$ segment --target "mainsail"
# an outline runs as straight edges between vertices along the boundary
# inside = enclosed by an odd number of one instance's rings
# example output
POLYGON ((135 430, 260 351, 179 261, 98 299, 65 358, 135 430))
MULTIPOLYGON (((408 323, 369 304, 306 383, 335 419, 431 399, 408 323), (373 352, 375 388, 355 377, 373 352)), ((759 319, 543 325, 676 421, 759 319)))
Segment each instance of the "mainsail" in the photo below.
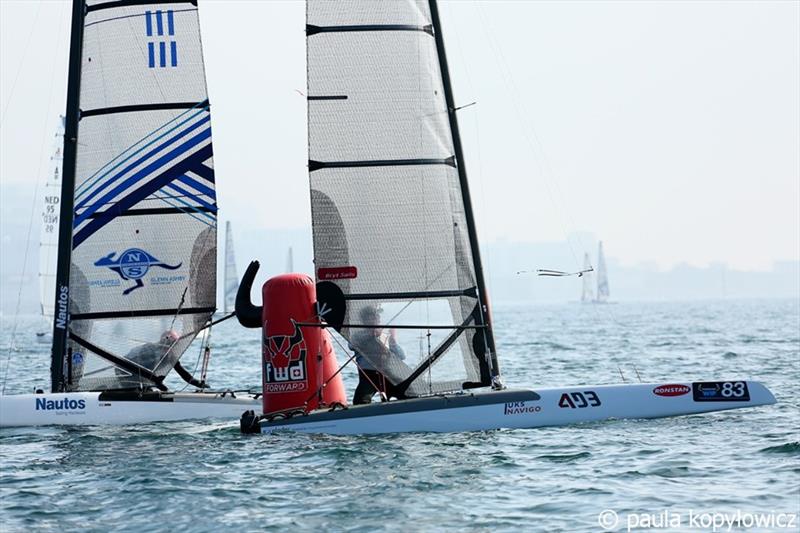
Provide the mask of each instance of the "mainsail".
POLYGON ((582 286, 582 291, 581 302, 592 302, 594 298, 592 283, 591 266, 590 258, 588 253, 585 252, 582 279, 583 279, 582 286))
POLYGON ((74 0, 73 8, 56 299, 56 315, 53 339, 52 390, 98 390, 159 385, 216 309, 216 207, 210 121, 196 1, 165 2, 74 0))
POLYGON ((414 396, 490 385, 498 372, 489 313, 457 124, 436 3, 432 0, 381 2, 310 0, 307 4, 309 166, 316 275, 320 284, 334 283, 344 295, 346 310, 342 333, 355 349, 366 328, 350 327, 364 325, 366 317, 380 315, 379 324, 401 327, 396 337, 406 353, 406 360, 372 361, 391 380, 414 396))
POLYGON ((224 312, 227 314, 234 311, 235 301, 239 285, 239 279, 237 274, 233 238, 230 220, 226 222, 225 260, 224 285, 224 312))
POLYGON ((597 275, 597 302, 607 302, 609 297, 609 289, 606 265, 603 249, 602 240, 598 246, 597 275))
POLYGON ((59 120, 47 178, 45 183, 42 207, 42 223, 40 232, 39 253, 39 279, 41 314, 48 327, 48 335, 52 325, 54 307, 53 300, 55 289, 56 264, 58 245, 59 208, 61 189, 61 178, 63 159, 64 129, 64 119, 62 115, 59 120))

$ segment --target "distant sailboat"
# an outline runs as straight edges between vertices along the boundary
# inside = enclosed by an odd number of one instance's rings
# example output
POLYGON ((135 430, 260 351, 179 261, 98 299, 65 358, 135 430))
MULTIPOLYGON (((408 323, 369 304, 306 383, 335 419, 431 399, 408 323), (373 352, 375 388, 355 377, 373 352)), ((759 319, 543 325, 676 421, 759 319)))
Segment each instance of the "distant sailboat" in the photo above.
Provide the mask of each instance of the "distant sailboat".
POLYGON ((594 299, 594 293, 592 285, 591 264, 588 253, 585 253, 584 258, 584 264, 583 268, 584 272, 582 276, 583 280, 581 302, 584 303, 591 303, 594 299))
POLYGON ((231 225, 230 221, 226 221, 226 232, 225 253, 226 255, 224 277, 224 313, 228 314, 234 311, 236 295, 239 285, 239 280, 236 268, 235 255, 231 225))
POLYGON ((609 299, 609 288, 606 264, 603 248, 603 244, 601 240, 598 245, 597 274, 597 294, 596 303, 607 303, 609 299))
POLYGON ((39 256, 39 275, 40 309, 42 317, 42 324, 36 333, 37 339, 43 342, 50 342, 53 325, 56 266, 58 247, 58 237, 61 179, 63 155, 64 117, 61 115, 55 136, 53 152, 50 158, 49 171, 44 190, 42 208, 42 223, 40 233, 39 256))
POLYGON ((294 271, 293 254, 293 250, 291 246, 288 249, 287 255, 286 272, 289 273, 295 272, 294 271))

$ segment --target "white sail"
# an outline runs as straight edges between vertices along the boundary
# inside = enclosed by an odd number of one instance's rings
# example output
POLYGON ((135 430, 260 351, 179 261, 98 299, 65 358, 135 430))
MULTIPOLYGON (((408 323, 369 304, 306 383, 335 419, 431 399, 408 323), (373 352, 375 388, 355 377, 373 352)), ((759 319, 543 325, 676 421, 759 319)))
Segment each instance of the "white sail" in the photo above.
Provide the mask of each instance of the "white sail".
POLYGON ((59 120, 47 177, 44 188, 42 208, 42 221, 39 246, 39 282, 41 313, 44 319, 43 334, 51 333, 54 310, 55 279, 58 244, 58 232, 60 201, 61 178, 63 155, 64 119, 62 115, 59 120))
POLYGON ((239 283, 236 267, 234 246, 231 225, 230 221, 226 221, 225 263, 224 280, 224 312, 227 314, 234 311, 235 306, 235 301, 239 283))
POLYGON ((591 264, 589 254, 585 252, 583 270, 585 271, 582 276, 583 280, 581 302, 590 302, 594 300, 593 285, 593 279, 592 272, 585 272, 591 268, 591 264))
POLYGON ((603 250, 602 240, 598 246, 597 275, 597 302, 607 302, 609 298, 609 287, 607 275, 606 263, 603 250))
POLYGON ((74 213, 69 288, 69 334, 66 352, 72 351, 72 371, 67 373, 69 390, 100 390, 159 385, 216 309, 216 254, 217 212, 210 119, 196 2, 126 2, 91 0, 84 7, 80 71, 70 73, 73 83, 79 75, 79 123, 75 166, 74 213))
POLYGON ((288 249, 287 255, 286 270, 287 273, 291 273, 294 272, 293 254, 293 250, 291 246, 288 249))
POLYGON ((489 385, 493 342, 483 284, 455 115, 450 93, 436 5, 425 0, 400 2, 316 1, 307 2, 309 172, 316 275, 319 283, 334 284, 346 302, 346 323, 362 326, 342 329, 342 335, 355 345, 363 337, 365 317, 383 313, 382 323, 407 327, 396 342, 406 347, 407 361, 391 360, 381 370, 405 390, 429 394, 489 385), (420 335, 427 339, 422 351, 417 348, 420 335), (441 329, 428 329, 427 324, 438 324, 441 329))

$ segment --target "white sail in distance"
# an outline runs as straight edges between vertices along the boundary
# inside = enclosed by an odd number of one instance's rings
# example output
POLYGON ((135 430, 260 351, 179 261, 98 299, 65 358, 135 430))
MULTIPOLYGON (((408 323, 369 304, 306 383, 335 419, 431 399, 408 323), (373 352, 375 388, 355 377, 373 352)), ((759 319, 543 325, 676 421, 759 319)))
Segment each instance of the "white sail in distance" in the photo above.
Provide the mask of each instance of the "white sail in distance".
POLYGON ((581 302, 592 302, 594 298, 593 285, 592 273, 587 271, 591 269, 591 264, 589 254, 585 252, 584 259, 584 263, 583 268, 584 272, 582 276, 582 291, 581 302))
POLYGON ((236 267, 234 244, 231 225, 230 221, 226 221, 225 261, 224 278, 224 312, 227 314, 233 312, 235 305, 235 300, 239 285, 239 280, 236 267))
POLYGON ((48 168, 48 173, 44 188, 41 218, 41 224, 39 248, 39 281, 41 314, 44 320, 46 334, 51 334, 54 309, 56 263, 58 248, 58 236, 61 184, 61 177, 63 157, 64 117, 60 116, 54 140, 54 145, 48 168))
POLYGON ((602 241, 600 241, 598 245, 597 276, 597 302, 607 302, 609 298, 609 287, 607 273, 606 263, 604 254, 602 241))
POLYGON ((286 273, 290 273, 294 272, 293 251, 291 245, 288 249, 287 253, 286 268, 286 273))

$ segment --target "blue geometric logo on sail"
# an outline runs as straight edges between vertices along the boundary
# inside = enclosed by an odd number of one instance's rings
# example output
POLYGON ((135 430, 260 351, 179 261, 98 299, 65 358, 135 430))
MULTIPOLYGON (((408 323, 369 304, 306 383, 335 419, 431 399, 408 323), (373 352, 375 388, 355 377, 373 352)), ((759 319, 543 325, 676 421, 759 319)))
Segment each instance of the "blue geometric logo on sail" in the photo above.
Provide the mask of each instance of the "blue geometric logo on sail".
POLYGON ((149 68, 164 68, 168 66, 168 56, 169 58, 169 66, 174 67, 178 66, 177 44, 174 38, 175 32, 174 17, 174 12, 171 10, 164 11, 160 10, 154 11, 145 11, 146 36, 150 38, 157 37, 165 37, 165 24, 167 36, 172 37, 174 39, 158 39, 147 42, 148 50, 148 64, 149 68), (154 36, 154 26, 156 31, 154 36))
POLYGON ((96 261, 94 265, 100 267, 106 267, 115 272, 124 280, 136 281, 135 285, 123 291, 123 295, 127 295, 134 290, 144 286, 142 279, 147 273, 151 267, 158 267, 170 270, 175 270, 181 267, 182 263, 173 266, 163 262, 147 252, 137 248, 132 248, 126 250, 115 259, 116 252, 112 252, 96 261))

